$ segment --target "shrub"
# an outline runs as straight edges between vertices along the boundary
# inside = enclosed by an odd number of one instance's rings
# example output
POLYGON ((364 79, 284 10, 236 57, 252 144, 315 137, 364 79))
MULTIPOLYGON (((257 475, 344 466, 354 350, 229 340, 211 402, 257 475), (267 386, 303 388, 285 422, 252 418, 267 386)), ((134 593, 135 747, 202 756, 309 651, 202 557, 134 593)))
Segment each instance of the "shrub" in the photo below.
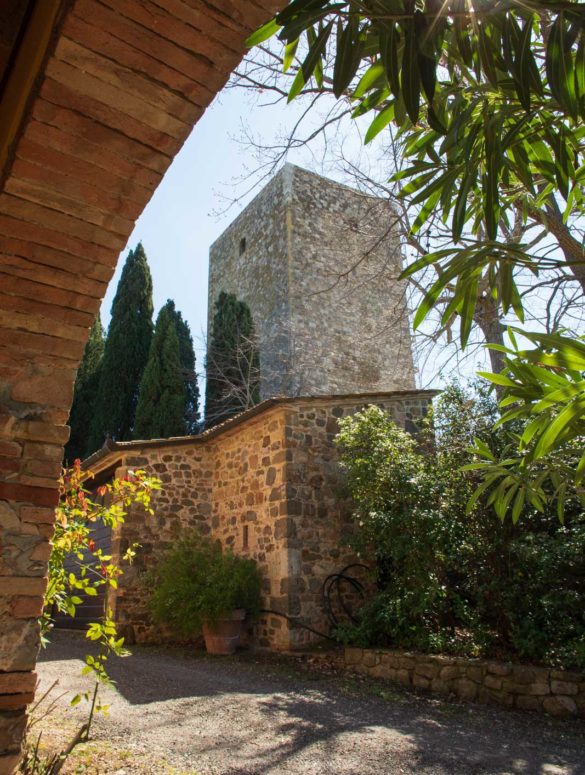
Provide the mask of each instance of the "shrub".
POLYGON ((359 527, 356 548, 374 560, 378 592, 362 611, 359 626, 343 631, 343 639, 365 645, 390 646, 475 655, 510 656, 575 667, 585 667, 585 514, 574 498, 563 526, 555 514, 541 514, 526 505, 518 523, 501 522, 481 497, 470 511, 466 506, 479 481, 477 472, 460 470, 472 458, 468 448, 477 436, 494 450, 505 447, 507 431, 493 430, 496 406, 487 395, 472 396, 457 386, 450 386, 437 401, 432 419, 436 431, 432 435, 429 421, 417 440, 395 425, 388 414, 374 406, 341 421, 337 441, 354 504, 354 517, 359 527))
POLYGON ((194 531, 184 535, 173 544, 152 572, 151 581, 153 588, 151 600, 151 611, 156 622, 168 624, 177 634, 187 637, 199 633, 205 621, 213 623, 235 609, 242 608, 255 617, 259 612, 261 581, 259 573, 254 561, 235 556, 230 550, 223 552, 219 543, 194 531))

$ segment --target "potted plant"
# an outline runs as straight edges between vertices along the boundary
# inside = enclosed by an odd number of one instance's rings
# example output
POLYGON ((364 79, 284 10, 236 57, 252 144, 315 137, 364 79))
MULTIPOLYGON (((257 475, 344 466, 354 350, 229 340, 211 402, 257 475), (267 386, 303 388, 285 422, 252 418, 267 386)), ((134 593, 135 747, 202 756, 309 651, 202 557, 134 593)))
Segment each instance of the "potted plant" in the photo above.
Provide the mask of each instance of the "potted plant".
POLYGON ((238 644, 245 614, 256 616, 260 609, 260 597, 261 579, 254 561, 235 556, 230 550, 222 551, 220 543, 193 531, 179 538, 170 548, 152 573, 152 587, 151 608, 154 620, 166 624, 180 636, 191 637, 203 632, 207 651, 214 654, 230 654, 234 652, 238 644))

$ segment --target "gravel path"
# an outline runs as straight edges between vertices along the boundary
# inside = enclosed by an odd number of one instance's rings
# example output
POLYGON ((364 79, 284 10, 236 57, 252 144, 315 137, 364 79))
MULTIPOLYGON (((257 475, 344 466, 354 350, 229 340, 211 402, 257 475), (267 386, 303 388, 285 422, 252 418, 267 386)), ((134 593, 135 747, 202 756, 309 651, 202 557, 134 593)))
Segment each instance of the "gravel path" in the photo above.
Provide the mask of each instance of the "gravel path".
MULTIPOLYGON (((111 703, 110 718, 98 717, 93 736, 125 752, 126 762, 122 769, 96 769, 91 772, 201 773, 205 775, 416 775, 523 773, 534 775, 585 775, 585 724, 564 722, 532 715, 446 702, 358 679, 301 669, 296 663, 250 655, 239 658, 210 658, 200 654, 135 647, 133 656, 110 663, 110 671, 117 682, 118 691, 107 690, 105 701, 111 703)), ((42 690, 59 678, 61 691, 77 692, 88 688, 87 680, 79 677, 87 642, 75 634, 57 633, 54 643, 42 655, 38 668, 42 690)), ((63 717, 77 723, 84 717, 83 704, 71 709, 64 698, 61 702, 63 717)))

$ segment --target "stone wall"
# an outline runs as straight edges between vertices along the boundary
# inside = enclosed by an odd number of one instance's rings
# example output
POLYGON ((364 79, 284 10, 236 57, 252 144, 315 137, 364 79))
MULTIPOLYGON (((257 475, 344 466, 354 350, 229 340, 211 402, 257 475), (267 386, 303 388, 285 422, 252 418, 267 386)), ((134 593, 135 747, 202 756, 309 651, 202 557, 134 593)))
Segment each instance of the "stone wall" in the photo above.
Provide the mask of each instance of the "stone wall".
MULTIPOLYGON (((134 224, 193 127, 246 52, 245 38, 284 4, 284 0, 214 0, 214 4, 126 3, 75 0, 28 4, 24 27, 12 42, 0 98, 0 408, 0 773, 10 773, 17 765, 26 709, 35 687, 34 667, 40 642, 37 619, 42 609, 60 466, 69 432, 67 424, 75 375, 91 325, 134 224)), ((25 3, 12 0, 3 4, 3 17, 11 19, 25 3)))
POLYGON ((214 302, 222 290, 234 293, 249 304, 259 336, 262 399, 282 395, 340 394, 414 389, 414 370, 405 297, 405 284, 397 279, 401 269, 400 234, 395 213, 387 201, 368 196, 287 163, 211 247, 209 275, 209 314, 211 323, 214 302))
POLYGON ((351 671, 446 695, 452 695, 464 700, 547 713, 559 717, 585 717, 585 674, 549 668, 458 657, 438 656, 398 651, 345 648, 345 665, 351 671))
POLYGON ((89 467, 101 476, 108 472, 123 476, 130 467, 140 467, 161 478, 163 489, 153 497, 154 518, 134 511, 114 537, 113 550, 123 553, 130 542, 142 544, 135 562, 121 579, 120 589, 113 603, 118 621, 130 637, 143 642, 165 641, 170 636, 151 623, 146 602, 149 593, 144 574, 181 530, 196 527, 220 540, 222 545, 257 562, 263 578, 263 604, 266 609, 286 614, 289 619, 269 613, 257 622, 254 632, 255 645, 279 649, 299 648, 317 637, 299 625, 300 621, 326 633, 329 625, 322 603, 321 590, 326 577, 356 560, 348 545, 352 527, 349 504, 342 490, 343 479, 333 443, 338 419, 373 402, 391 411, 397 422, 413 430, 432 397, 431 391, 415 391, 405 394, 385 394, 270 401, 200 436, 182 439, 111 444, 109 450, 96 455, 88 461, 89 467))

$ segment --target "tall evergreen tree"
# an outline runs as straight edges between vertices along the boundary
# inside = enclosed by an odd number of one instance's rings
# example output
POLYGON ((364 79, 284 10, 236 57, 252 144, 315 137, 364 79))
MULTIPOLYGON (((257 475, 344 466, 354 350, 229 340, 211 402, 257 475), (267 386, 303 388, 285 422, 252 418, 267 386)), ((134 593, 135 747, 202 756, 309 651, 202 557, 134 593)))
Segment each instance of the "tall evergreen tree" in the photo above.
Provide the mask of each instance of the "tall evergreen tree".
POLYGON ((199 425, 199 390, 196 371, 196 362, 192 336, 188 323, 183 318, 181 312, 175 309, 173 303, 173 311, 179 343, 179 352, 186 395, 186 404, 185 417, 187 434, 193 434, 197 433, 199 425))
POLYGON ((176 324, 176 311, 173 302, 169 300, 159 312, 152 340, 147 364, 141 381, 135 421, 134 438, 164 438, 186 434, 185 410, 187 397, 185 389, 176 324))
POLYGON ((246 303, 237 299, 235 295, 222 291, 216 302, 206 361, 206 401, 205 410, 206 426, 210 427, 258 403, 260 378, 259 359, 255 331, 251 311, 246 303))
POLYGON ((99 312, 90 330, 89 336, 77 374, 74 390, 73 401, 69 421, 71 432, 70 438, 65 448, 65 462, 70 465, 77 458, 84 458, 88 450, 88 431, 91 425, 97 390, 99 385, 105 343, 103 328, 99 312))
POLYGON ((91 451, 102 445, 106 436, 119 440, 131 439, 140 382, 147 362, 152 335, 152 316, 153 312, 152 289, 152 280, 145 252, 141 243, 128 255, 112 306, 111 316, 90 439, 91 451))

